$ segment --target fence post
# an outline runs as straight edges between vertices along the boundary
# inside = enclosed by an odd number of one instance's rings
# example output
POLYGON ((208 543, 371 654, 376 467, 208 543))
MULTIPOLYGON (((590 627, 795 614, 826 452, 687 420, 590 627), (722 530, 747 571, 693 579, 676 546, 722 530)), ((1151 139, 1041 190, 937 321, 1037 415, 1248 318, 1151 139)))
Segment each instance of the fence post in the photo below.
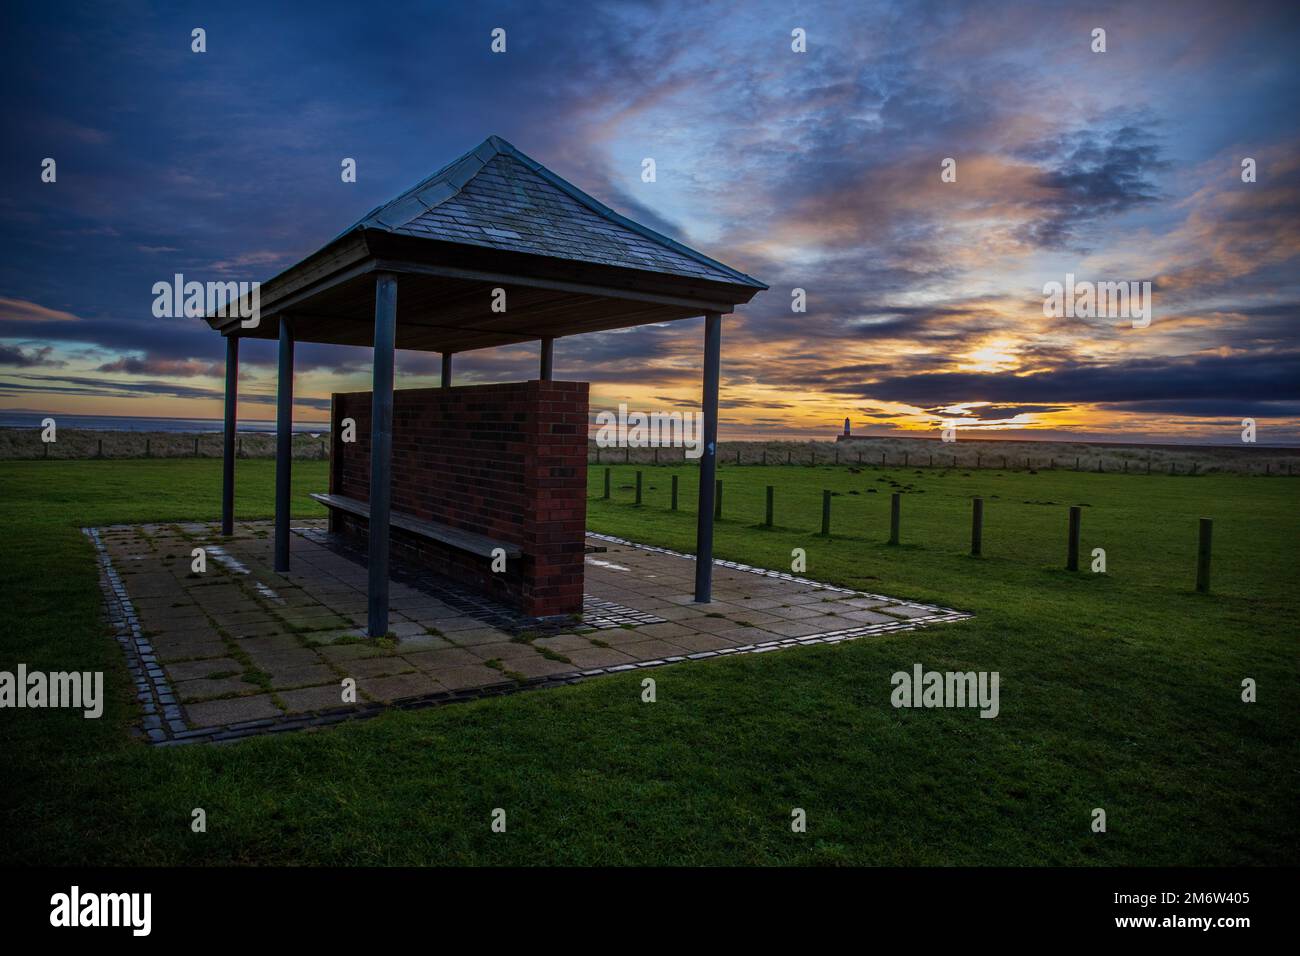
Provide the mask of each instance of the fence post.
POLYGON ((194 439, 194 457, 198 458, 199 454, 199 437, 196 435, 194 439))
POLYGON ((639 469, 635 474, 635 499, 634 504, 638 506, 642 505, 642 473, 639 469))
POLYGON ((741 449, 738 447, 736 454, 736 464, 739 465, 741 464, 741 449))
POLYGON ((792 450, 788 449, 787 452, 787 465, 790 465, 792 462, 792 450))
POLYGON ((1077 506, 1071 506, 1069 512, 1067 567, 1067 571, 1078 571, 1078 556, 1080 529, 1081 508, 1077 506))
POLYGON ((881 454, 881 467, 885 467, 885 454, 883 451, 881 454))
POLYGON ((659 463, 659 447, 655 446, 653 450, 653 463, 658 466, 659 463))
POLYGON ((103 459, 103 440, 102 438, 98 440, 98 450, 97 457, 103 459))
POLYGON ((1212 519, 1201 517, 1199 523, 1199 533, 1197 565, 1196 590, 1201 593, 1208 593, 1210 580, 1211 544, 1212 538, 1212 519))
POLYGON ((608 500, 611 496, 611 469, 607 466, 604 470, 604 477, 603 498, 608 500))
POLYGON ((715 518, 721 518, 723 513, 723 483, 720 479, 715 482, 715 518))
POLYGON ((774 486, 768 485, 766 488, 766 510, 765 525, 769 528, 773 526, 774 514, 774 486))
POLYGON ((829 536, 830 531, 831 490, 823 490, 822 513, 822 534, 829 536))
POLYGON ((671 510, 676 511, 678 508, 678 476, 673 474, 671 481, 671 510))
POLYGON ((905 451, 904 454, 904 467, 908 467, 909 461, 910 453, 905 451))
POLYGON ((838 447, 835 450, 835 465, 839 466, 840 462, 840 453, 838 447))
POLYGON ((765 467, 767 464, 767 450, 765 447, 762 452, 762 463, 765 467))
MULTIPOLYGON (((145 457, 147 458, 151 457, 151 439, 147 438, 146 441, 145 457)), ((48 454, 48 447, 47 452, 48 454)))
POLYGON ((976 496, 973 500, 971 544, 971 555, 977 557, 981 556, 982 550, 983 499, 976 496))
POLYGON ((901 497, 901 493, 893 493, 891 499, 891 510, 890 533, 889 544, 894 545, 899 544, 901 497))

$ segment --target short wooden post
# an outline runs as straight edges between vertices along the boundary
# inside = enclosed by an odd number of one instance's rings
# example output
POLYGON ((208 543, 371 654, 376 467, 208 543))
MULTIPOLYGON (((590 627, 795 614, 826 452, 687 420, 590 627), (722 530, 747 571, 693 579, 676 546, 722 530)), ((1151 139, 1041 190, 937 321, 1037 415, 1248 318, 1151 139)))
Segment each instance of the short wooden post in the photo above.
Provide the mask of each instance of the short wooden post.
POLYGON ((601 448, 597 445, 596 454, 596 460, 597 464, 602 464, 601 452, 601 448))
POLYGON ((792 450, 787 450, 787 465, 792 464, 792 450))
POLYGON ((98 440, 98 448, 97 457, 103 458, 103 440, 102 438, 98 440))
POLYGON ((611 469, 607 466, 604 470, 603 495, 603 499, 609 499, 611 496, 611 469))
POLYGON ((768 485, 766 488, 766 494, 765 525, 769 528, 773 526, 774 520, 774 486, 768 485))
POLYGON ((899 544, 900 536, 901 493, 893 493, 891 497, 891 509, 890 532, 889 544, 894 545, 899 544))
POLYGON ((721 518, 723 513, 723 484, 722 480, 716 480, 715 485, 715 507, 714 512, 715 518, 721 518))
POLYGON ((880 464, 882 468, 885 466, 885 454, 883 451, 881 454, 881 460, 880 464))
POLYGON ((982 550, 983 499, 976 496, 973 500, 971 544, 971 555, 977 557, 981 556, 982 550))
POLYGON ((736 454, 736 464, 739 465, 741 464, 741 450, 742 449, 738 448, 736 454))
POLYGON ((671 510, 675 511, 678 510, 678 476, 673 474, 671 481, 671 510))
POLYGON ((767 450, 765 447, 762 451, 762 463, 765 467, 768 464, 767 459, 767 450))
POLYGON ((1067 560, 1067 571, 1078 571, 1078 559, 1080 528, 1081 510, 1080 506, 1071 506, 1069 512, 1067 560))
POLYGON ((659 465, 659 449, 656 445, 653 450, 653 461, 655 465, 659 465))
POLYGON ((831 490, 823 490, 822 513, 822 524, 821 533, 824 535, 830 535, 830 522, 831 490))
POLYGON ((981 465, 982 456, 977 453, 977 459, 976 468, 979 469, 981 465))
POLYGON ((838 466, 840 463, 840 453, 838 447, 835 450, 835 464, 838 466))
POLYGON ((908 467, 909 463, 910 453, 904 451, 904 467, 908 467))
POLYGON ((194 442, 194 457, 198 458, 199 454, 199 437, 195 435, 194 442))
POLYGON ((638 506, 642 505, 642 473, 639 469, 635 474, 635 500, 634 504, 638 506))
POLYGON ((1196 590, 1201 593, 1208 593, 1210 582, 1211 546, 1212 538, 1212 519, 1202 517, 1199 521, 1199 534, 1197 564, 1196 590))

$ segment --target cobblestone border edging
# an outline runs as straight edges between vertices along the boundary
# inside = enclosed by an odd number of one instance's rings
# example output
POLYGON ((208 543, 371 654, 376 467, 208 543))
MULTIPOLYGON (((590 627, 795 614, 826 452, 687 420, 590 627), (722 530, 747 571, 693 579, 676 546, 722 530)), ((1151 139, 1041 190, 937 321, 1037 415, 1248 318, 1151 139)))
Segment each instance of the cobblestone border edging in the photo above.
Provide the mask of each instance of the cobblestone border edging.
POLYGON ((133 605, 104 545, 98 528, 82 528, 96 548, 100 586, 104 595, 108 621, 127 658, 127 667, 136 689, 136 698, 142 708, 141 732, 152 743, 162 743, 188 730, 179 704, 150 642, 144 635, 133 605))

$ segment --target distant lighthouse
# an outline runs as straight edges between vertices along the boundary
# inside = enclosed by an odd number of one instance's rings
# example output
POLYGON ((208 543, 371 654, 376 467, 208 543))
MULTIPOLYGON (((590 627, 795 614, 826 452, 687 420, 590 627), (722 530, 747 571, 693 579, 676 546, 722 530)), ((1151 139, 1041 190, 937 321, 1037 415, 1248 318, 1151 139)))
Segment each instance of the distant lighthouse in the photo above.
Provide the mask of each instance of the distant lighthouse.
POLYGON ((846 417, 844 420, 843 438, 850 438, 850 418, 846 417))

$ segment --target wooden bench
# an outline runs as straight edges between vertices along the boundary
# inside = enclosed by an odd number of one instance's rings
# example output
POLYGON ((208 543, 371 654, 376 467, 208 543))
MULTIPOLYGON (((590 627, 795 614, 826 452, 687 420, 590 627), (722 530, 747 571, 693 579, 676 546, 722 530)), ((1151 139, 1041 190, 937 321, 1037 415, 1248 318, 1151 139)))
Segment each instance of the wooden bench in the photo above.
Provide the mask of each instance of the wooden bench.
MULTIPOLYGON (((522 556, 522 550, 516 545, 490 538, 486 536, 396 511, 390 511, 390 525, 412 534, 438 542, 452 548, 490 559, 494 557, 497 549, 503 550, 507 558, 516 559, 522 556)), ((326 507, 349 513, 369 520, 370 515, 368 502, 337 494, 311 493, 311 497, 326 507)))

